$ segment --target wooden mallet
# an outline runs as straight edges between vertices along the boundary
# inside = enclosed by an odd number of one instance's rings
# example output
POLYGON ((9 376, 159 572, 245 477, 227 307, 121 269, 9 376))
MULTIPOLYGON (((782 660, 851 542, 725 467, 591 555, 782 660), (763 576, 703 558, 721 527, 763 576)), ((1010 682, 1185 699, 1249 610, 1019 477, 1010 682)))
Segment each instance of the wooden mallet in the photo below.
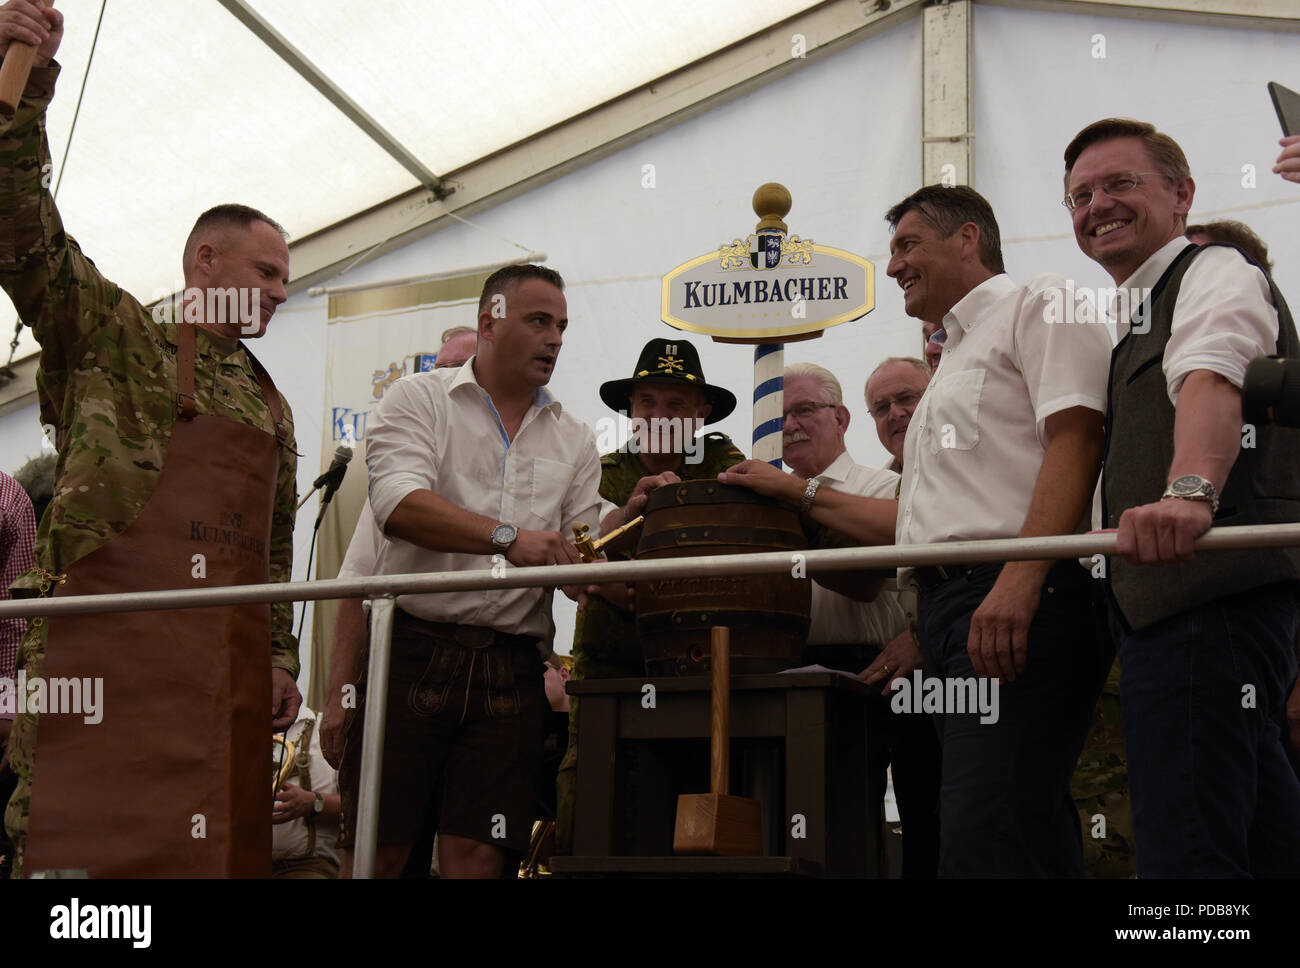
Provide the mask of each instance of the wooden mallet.
MULTIPOLYGON (((13 117, 27 84, 32 67, 38 52, 37 47, 16 41, 12 41, 7 49, 0 67, 0 113, 7 117, 13 117)), ((43 0, 45 7, 53 6, 52 0, 43 0)))
POLYGON ((674 853, 733 856, 761 856, 763 852, 760 804, 758 800, 729 795, 729 687, 730 683, 729 628, 714 626, 711 630, 712 706, 711 742, 711 794, 681 794, 678 799, 673 849, 674 853))

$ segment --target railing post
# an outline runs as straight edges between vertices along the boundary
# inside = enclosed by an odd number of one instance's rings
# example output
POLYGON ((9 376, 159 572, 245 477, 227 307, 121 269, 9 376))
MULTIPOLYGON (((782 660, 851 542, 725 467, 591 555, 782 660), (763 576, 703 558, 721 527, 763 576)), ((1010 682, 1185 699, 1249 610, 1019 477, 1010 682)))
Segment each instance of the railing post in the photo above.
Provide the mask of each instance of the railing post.
POLYGON ((353 873, 353 879, 371 879, 374 875, 377 846, 382 761, 388 693, 392 630, 395 604, 392 596, 371 599, 370 620, 370 650, 367 675, 364 723, 353 873))

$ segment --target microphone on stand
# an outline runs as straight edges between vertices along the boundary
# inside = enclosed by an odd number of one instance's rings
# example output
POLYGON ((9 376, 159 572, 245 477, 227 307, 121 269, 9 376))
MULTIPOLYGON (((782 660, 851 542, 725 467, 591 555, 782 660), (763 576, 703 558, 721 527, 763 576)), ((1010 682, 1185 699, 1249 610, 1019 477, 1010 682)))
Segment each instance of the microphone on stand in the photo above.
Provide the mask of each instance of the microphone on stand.
MULTIPOLYGON (((317 517, 314 523, 308 557, 307 574, 310 578, 316 537, 322 523, 326 508, 343 481, 348 465, 354 454, 355 448, 344 443, 337 448, 329 468, 313 481, 312 489, 302 499, 296 508, 301 508, 313 493, 324 488, 317 517)), ((309 602, 304 601, 299 620, 297 635, 301 635, 309 602)))
POLYGON ((344 444, 337 448, 332 462, 328 469, 313 481, 312 489, 299 501, 299 510, 316 491, 324 488, 317 523, 321 520, 326 508, 341 484, 346 472, 348 464, 354 455, 355 449, 344 444))

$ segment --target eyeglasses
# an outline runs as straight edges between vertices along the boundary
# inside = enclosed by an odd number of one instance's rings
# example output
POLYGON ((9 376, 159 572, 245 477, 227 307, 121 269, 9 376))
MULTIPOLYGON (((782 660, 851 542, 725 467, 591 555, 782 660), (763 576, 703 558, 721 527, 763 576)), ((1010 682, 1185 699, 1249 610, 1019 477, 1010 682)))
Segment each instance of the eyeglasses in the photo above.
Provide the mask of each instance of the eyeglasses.
POLYGON ((817 410, 827 408, 834 408, 838 404, 828 403, 804 402, 784 411, 782 415, 782 421, 792 417, 797 420, 802 421, 810 418, 815 414, 817 410))
POLYGON ((881 418, 889 413, 895 403, 903 407, 910 407, 914 408, 921 398, 921 392, 913 390, 907 390, 900 393, 891 398, 886 397, 878 399, 870 411, 874 418, 881 418))
POLYGON ((1141 183, 1141 175, 1157 175, 1164 178, 1169 178, 1161 172, 1127 172, 1111 176, 1099 184, 1067 193, 1061 204, 1072 212, 1080 208, 1087 208, 1093 201, 1097 191, 1103 191, 1112 198, 1117 198, 1131 191, 1141 183))
POLYGON ((928 340, 929 343, 933 343, 942 347, 946 342, 947 336, 946 329, 940 328, 931 334, 928 340))

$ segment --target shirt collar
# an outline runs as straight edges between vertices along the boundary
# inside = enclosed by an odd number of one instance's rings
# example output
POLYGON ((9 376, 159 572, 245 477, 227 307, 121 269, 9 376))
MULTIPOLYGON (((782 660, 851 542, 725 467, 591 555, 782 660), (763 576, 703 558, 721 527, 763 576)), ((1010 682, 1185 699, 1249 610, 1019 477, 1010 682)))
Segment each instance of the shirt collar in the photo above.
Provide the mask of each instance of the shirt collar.
MULTIPOLYGON (((488 393, 477 380, 473 365, 477 355, 471 357, 463 364, 459 368, 449 387, 449 393, 464 385, 473 385, 483 397, 487 397, 488 393)), ((533 406, 540 410, 550 410, 557 418, 563 409, 560 402, 556 400, 546 387, 539 387, 534 391, 533 406)))
POLYGON ((1173 239, 1157 250, 1126 280, 1121 284, 1121 288, 1153 288, 1160 277, 1183 249, 1192 244, 1185 237, 1180 235, 1173 239))
POLYGON ((952 347, 961 339, 963 334, 974 328, 992 306, 1018 287, 1005 272, 989 278, 972 289, 956 303, 943 319, 943 326, 947 334, 945 349, 952 347))
POLYGON ((855 463, 846 450, 839 454, 826 469, 817 476, 819 480, 842 483, 846 480, 855 463))
POLYGON ((1173 239, 1157 250, 1128 278, 1111 294, 1107 311, 1110 319, 1121 327, 1121 336, 1126 332, 1130 323, 1129 319, 1116 319, 1121 307, 1121 293, 1126 293, 1125 297, 1130 315, 1144 302, 1140 297, 1142 290, 1151 290, 1171 264, 1186 247, 1192 244, 1181 235, 1173 239), (1126 295, 1134 290, 1139 290, 1138 294, 1126 295))
MULTIPOLYGON (((219 360, 228 360, 239 352, 242 347, 242 343, 239 339, 229 340, 218 337, 195 325, 196 333, 196 339, 195 346, 197 355, 205 356, 219 360)), ((170 336, 174 343, 178 346, 179 335, 174 329, 170 336)), ((194 324, 182 323, 173 324, 174 327, 194 324)))

